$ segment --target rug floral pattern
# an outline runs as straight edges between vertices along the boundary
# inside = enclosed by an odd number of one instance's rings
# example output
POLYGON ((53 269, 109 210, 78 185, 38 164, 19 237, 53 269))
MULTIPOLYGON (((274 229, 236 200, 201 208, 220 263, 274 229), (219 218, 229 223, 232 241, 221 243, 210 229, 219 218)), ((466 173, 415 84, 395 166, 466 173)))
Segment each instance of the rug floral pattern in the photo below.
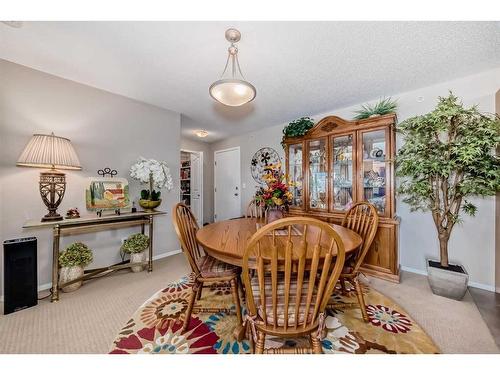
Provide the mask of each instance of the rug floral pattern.
MULTIPOLYGON (((237 322, 231 294, 227 292, 224 285, 215 285, 210 288, 204 288, 201 300, 196 303, 187 331, 181 335, 182 324, 193 282, 191 275, 168 285, 145 302, 125 325, 114 341, 110 350, 110 354, 234 354, 251 353, 250 341, 246 340, 239 342, 234 339, 232 333, 237 322), (227 306, 221 311, 214 311, 219 306, 227 306)), ((440 353, 431 339, 405 311, 391 300, 368 286, 363 285, 369 323, 364 323, 358 308, 342 308, 342 305, 357 301, 353 291, 349 291, 346 295, 335 294, 336 309, 327 309, 327 335, 322 341, 323 352, 331 354, 338 353, 362 354, 367 353, 440 353)), ((271 337, 266 339, 266 347, 301 346, 307 345, 307 338, 291 340, 271 337)))

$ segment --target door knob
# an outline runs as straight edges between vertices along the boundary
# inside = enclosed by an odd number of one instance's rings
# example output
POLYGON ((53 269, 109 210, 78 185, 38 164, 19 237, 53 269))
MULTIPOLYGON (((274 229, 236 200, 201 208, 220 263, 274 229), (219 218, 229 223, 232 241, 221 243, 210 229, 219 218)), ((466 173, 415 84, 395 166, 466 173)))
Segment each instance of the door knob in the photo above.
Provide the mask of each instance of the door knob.
POLYGON ((234 196, 238 196, 238 193, 235 193, 234 196))

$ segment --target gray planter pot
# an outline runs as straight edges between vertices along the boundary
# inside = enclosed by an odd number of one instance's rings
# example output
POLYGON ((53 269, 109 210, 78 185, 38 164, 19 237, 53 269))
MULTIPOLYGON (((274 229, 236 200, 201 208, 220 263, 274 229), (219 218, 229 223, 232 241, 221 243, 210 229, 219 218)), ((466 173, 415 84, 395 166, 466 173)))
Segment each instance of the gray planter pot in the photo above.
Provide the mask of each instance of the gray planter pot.
MULTIPOLYGON (((144 263, 146 260, 146 255, 147 255, 145 251, 144 251, 140 253, 134 253, 130 254, 130 262, 133 263, 144 263)), ((145 266, 144 265, 140 265, 132 266, 131 268, 132 272, 136 273, 139 272, 143 271, 145 266)))
MULTIPOLYGON (((62 267, 60 270, 59 281, 60 286, 65 283, 76 279, 84 275, 84 271, 83 267, 79 266, 74 266, 70 267, 62 267)), ((82 284, 82 281, 79 281, 62 288, 63 292, 72 292, 80 288, 82 284)))
POLYGON ((457 300, 462 300, 467 290, 469 276, 466 272, 464 267, 461 266, 465 273, 462 273, 430 266, 429 261, 436 261, 428 258, 426 261, 428 280, 431 289, 434 294, 457 300))

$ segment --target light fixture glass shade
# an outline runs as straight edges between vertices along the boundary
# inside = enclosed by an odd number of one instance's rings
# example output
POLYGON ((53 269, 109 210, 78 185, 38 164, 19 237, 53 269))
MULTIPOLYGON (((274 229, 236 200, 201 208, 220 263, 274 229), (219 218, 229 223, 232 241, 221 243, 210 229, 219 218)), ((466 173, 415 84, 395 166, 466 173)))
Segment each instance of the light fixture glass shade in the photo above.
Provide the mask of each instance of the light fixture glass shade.
POLYGON ((241 33, 233 27, 225 31, 226 40, 230 43, 226 64, 220 79, 213 83, 209 88, 209 92, 211 97, 220 103, 225 105, 234 107, 243 105, 253 100, 256 96, 256 90, 253 85, 246 81, 241 70, 238 58, 238 49, 235 44, 241 39, 241 33), (229 74, 226 76, 226 71, 229 74))
POLYGON ((240 106, 253 100, 256 96, 256 90, 253 85, 246 81, 238 79, 222 79, 215 82, 210 86, 209 91, 212 98, 225 105, 232 106, 240 106))
POLYGON ((205 130, 199 130, 195 132, 196 135, 201 138, 204 138, 208 136, 208 132, 205 130))
POLYGON ((32 138, 26 146, 16 164, 18 166, 22 166, 44 168, 51 168, 77 170, 81 170, 80 162, 72 145, 69 139, 53 135, 55 134, 48 135, 38 134, 34 134, 32 138))

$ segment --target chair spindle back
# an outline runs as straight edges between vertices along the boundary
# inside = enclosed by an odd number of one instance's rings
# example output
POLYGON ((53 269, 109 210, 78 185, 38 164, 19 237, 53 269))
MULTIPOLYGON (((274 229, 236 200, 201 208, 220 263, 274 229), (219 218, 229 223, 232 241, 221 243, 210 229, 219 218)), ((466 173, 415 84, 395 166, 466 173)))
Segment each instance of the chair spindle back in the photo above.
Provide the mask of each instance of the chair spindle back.
POLYGON ((181 247, 188 260, 193 272, 198 275, 200 273, 198 265, 198 260, 205 255, 203 250, 198 244, 196 238, 196 233, 199 228, 195 218, 189 207, 182 203, 179 203, 174 206, 173 213, 173 224, 181 245, 181 247))
POLYGON ((330 225, 314 218, 298 217, 290 217, 275 221, 261 228, 250 239, 244 254, 242 275, 246 290, 248 308, 251 315, 256 316, 259 308, 264 326, 275 332, 288 333, 307 332, 318 325, 319 314, 324 310, 341 272, 345 258, 344 245, 340 237, 330 225), (259 298, 254 298, 250 277, 250 262, 256 271, 254 276, 258 278, 259 298))
POLYGON ((263 219, 265 215, 265 211, 263 207, 259 205, 257 201, 253 198, 248 204, 245 216, 247 218, 252 218, 263 219))
POLYGON ((360 202, 352 206, 346 213, 342 221, 341 225, 356 232, 362 237, 363 241, 361 248, 356 254, 354 258, 354 263, 353 272, 357 272, 363 261, 373 241, 378 227, 379 217, 377 210, 374 205, 367 202, 360 202))

